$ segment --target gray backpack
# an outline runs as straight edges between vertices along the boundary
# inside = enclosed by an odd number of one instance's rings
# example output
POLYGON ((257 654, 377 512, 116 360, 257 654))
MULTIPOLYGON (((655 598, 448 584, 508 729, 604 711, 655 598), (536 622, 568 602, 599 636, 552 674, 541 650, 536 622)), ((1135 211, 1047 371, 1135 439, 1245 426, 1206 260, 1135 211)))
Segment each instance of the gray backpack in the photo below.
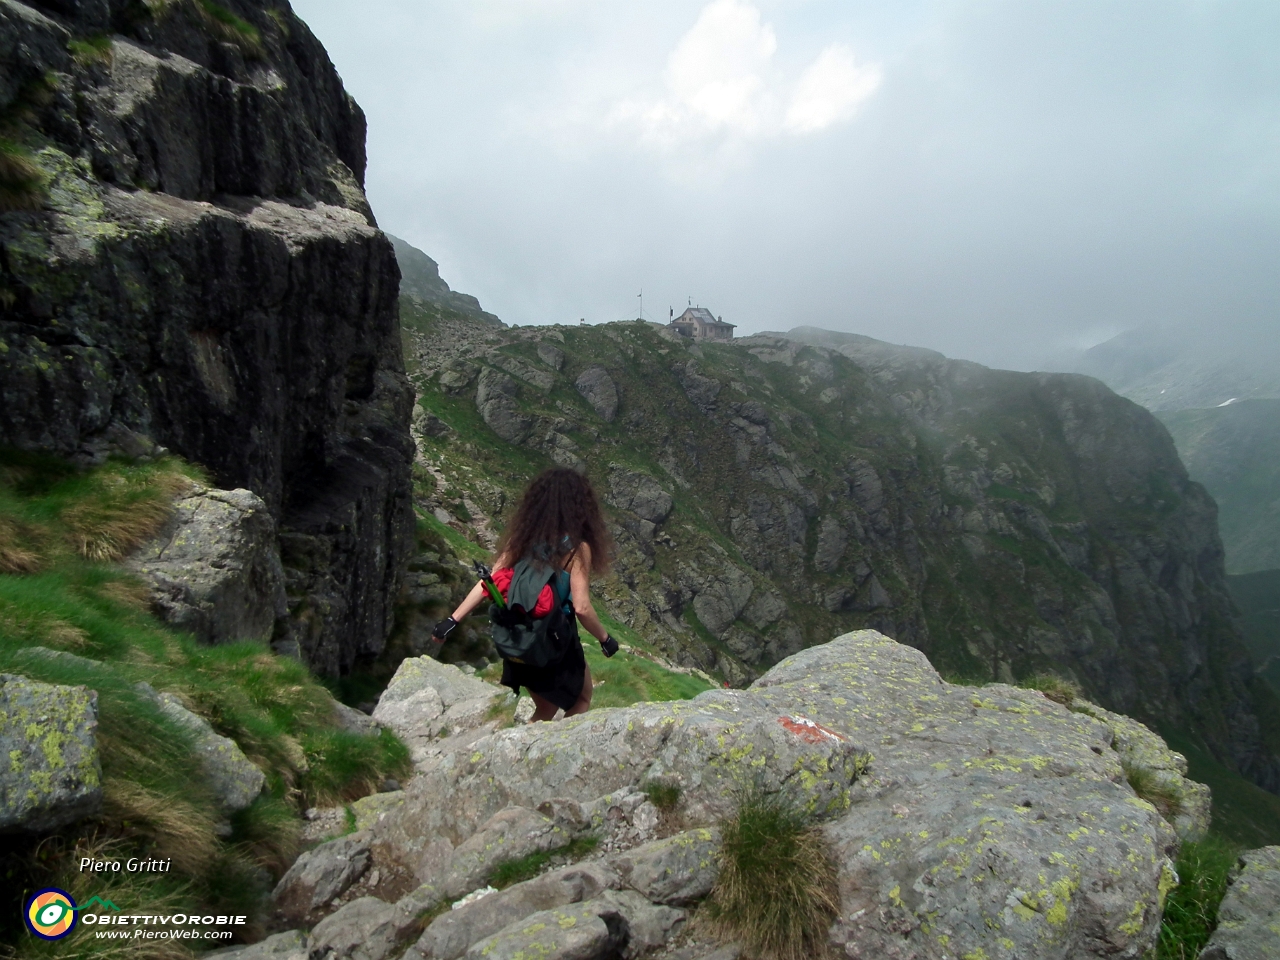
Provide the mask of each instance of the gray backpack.
POLYGON ((537 667, 543 667, 561 658, 569 647, 569 643, 579 639, 570 596, 568 572, 526 559, 515 564, 512 580, 508 588, 505 607, 493 603, 489 609, 493 643, 503 658, 537 667), (539 594, 549 583, 553 591, 553 608, 547 616, 536 618, 532 616, 539 594))

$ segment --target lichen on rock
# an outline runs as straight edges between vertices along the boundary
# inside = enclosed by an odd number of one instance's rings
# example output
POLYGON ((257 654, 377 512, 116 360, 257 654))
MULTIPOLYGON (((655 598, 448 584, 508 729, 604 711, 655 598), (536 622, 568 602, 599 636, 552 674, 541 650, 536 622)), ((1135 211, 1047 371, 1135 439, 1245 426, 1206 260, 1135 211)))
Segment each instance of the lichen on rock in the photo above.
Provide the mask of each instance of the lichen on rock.
POLYGON ((12 674, 0 674, 0 830, 48 831, 97 812, 102 800, 101 766, 96 741, 97 715, 96 693, 82 686, 50 685, 12 674))

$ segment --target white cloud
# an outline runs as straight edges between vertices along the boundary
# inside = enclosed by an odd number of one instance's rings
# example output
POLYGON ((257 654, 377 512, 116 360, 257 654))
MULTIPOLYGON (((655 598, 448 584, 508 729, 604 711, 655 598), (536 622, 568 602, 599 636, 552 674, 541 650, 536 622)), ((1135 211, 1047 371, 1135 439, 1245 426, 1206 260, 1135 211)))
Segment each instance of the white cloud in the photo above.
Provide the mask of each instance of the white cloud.
POLYGON ((765 91, 765 73, 778 46, 772 27, 762 22, 759 10, 739 0, 715 0, 704 8, 696 23, 680 41, 667 59, 666 83, 675 104, 703 120, 711 128, 725 128, 737 132, 750 133, 759 129, 764 121, 765 91))
POLYGON ((639 126, 650 141, 669 146, 691 140, 712 137, 741 139, 809 134, 848 120, 880 84, 881 70, 875 65, 856 65, 851 49, 842 44, 829 45, 803 73, 787 97, 789 82, 773 65, 778 43, 773 26, 764 22, 759 8, 744 0, 711 0, 669 54, 663 78, 665 93, 656 99, 630 99, 617 104, 611 113, 612 122, 639 126))
POLYGON ((833 44, 825 49, 801 77, 796 86, 786 113, 784 124, 788 131, 801 134, 815 132, 851 118, 858 108, 880 85, 882 74, 877 65, 858 66, 851 50, 843 44, 833 44))

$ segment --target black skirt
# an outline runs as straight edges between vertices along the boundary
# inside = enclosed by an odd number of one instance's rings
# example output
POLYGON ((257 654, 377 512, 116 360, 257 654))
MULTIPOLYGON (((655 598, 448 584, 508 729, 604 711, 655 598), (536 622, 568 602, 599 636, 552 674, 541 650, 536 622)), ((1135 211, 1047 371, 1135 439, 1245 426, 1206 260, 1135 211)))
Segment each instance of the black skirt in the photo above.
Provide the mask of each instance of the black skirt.
POLYGON ((568 644, 567 650, 561 658, 542 667, 538 667, 505 659, 501 683, 509 687, 518 695, 522 686, 566 711, 572 708, 582 695, 586 672, 586 663, 581 641, 575 640, 568 644))

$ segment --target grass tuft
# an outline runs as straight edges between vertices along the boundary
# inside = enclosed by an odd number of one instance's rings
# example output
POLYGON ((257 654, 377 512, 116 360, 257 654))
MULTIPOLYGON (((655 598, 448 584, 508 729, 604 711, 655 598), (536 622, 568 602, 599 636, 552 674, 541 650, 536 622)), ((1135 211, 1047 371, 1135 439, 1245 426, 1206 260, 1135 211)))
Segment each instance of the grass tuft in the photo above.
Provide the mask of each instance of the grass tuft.
POLYGON ((655 807, 663 811, 668 811, 674 809, 678 803, 681 795, 681 790, 678 784, 670 781, 656 780, 645 784, 641 789, 655 807))
POLYGON ((46 176, 27 150, 13 141, 0 136, 0 213, 40 210, 45 198, 46 176))
POLYGON ((1196 960, 1216 926, 1218 909, 1226 891, 1228 875, 1237 860, 1238 848, 1213 833, 1201 841, 1183 843, 1176 865, 1179 883, 1168 895, 1154 956, 1156 960, 1196 960))
POLYGON ((1151 803, 1165 819, 1171 819, 1181 813, 1181 796, 1174 786, 1161 777, 1156 772, 1123 759, 1122 764, 1128 783, 1139 797, 1151 803))
POLYGON ((77 63, 83 66, 89 66, 97 64, 110 65, 113 59, 113 51, 111 38, 106 33, 80 39, 73 39, 67 42, 67 47, 73 58, 77 63))
POLYGON ((265 52, 260 33, 257 28, 214 0, 198 0, 200 9, 216 34, 222 39, 237 45, 245 54, 260 58, 265 52))
POLYGON ((1070 707, 1073 702, 1083 694, 1078 684, 1071 680, 1052 674, 1037 674, 1020 682, 1019 686, 1028 689, 1040 691, 1047 698, 1062 705, 1070 707))
POLYGON ((600 842, 598 837, 588 834, 574 839, 566 845, 546 851, 536 851, 523 857, 502 862, 496 865, 487 878, 487 884, 500 890, 510 886, 533 878, 541 874, 549 863, 555 860, 577 861, 594 851, 600 842))
POLYGON ((173 498, 191 487, 191 481, 181 473, 140 470, 128 472, 101 472, 94 475, 92 481, 80 481, 87 488, 80 491, 76 502, 63 512, 62 517, 76 550, 88 561, 116 562, 157 534, 173 514, 173 498))
POLYGON ((827 856, 820 828, 808 820, 795 804, 784 797, 752 787, 741 796, 736 813, 721 826, 722 842, 719 857, 719 875, 707 905, 710 922, 720 935, 741 941, 749 952, 769 960, 806 960, 829 955, 827 932, 840 907, 835 868, 827 856))

